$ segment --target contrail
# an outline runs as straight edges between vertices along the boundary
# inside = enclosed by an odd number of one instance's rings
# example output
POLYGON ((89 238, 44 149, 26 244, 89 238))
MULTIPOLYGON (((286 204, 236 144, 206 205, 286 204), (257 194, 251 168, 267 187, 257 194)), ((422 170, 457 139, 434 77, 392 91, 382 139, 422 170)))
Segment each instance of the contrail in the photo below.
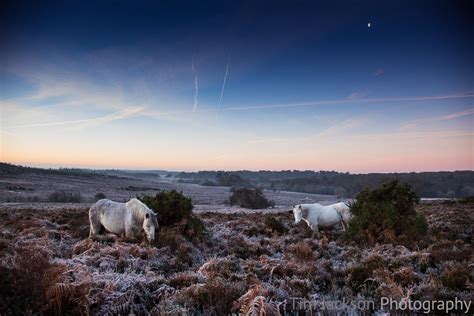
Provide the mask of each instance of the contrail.
POLYGON ((226 69, 223 82, 221 91, 217 110, 216 117, 217 118, 219 111, 219 109, 221 105, 224 92, 227 78, 230 64, 232 54, 232 50, 230 50, 226 67, 226 69))
POLYGON ((408 97, 398 97, 376 98, 349 99, 344 99, 324 100, 308 102, 295 103, 273 104, 261 105, 249 106, 245 106, 231 107, 223 108, 222 111, 237 111, 248 110, 271 109, 283 108, 300 107, 307 107, 323 105, 339 104, 358 103, 380 103, 391 102, 414 101, 429 101, 462 98, 470 98, 474 97, 474 93, 470 92, 462 93, 448 95, 430 96, 408 97))
POLYGON ((194 103, 193 112, 196 112, 198 104, 198 97, 199 91, 198 82, 198 78, 197 73, 195 69, 194 59, 194 55, 193 54, 192 61, 192 69, 194 76, 194 86, 195 90, 194 97, 194 103))
POLYGON ((415 127, 421 123, 428 123, 433 122, 446 121, 455 119, 466 116, 473 115, 474 113, 474 107, 470 108, 463 111, 451 113, 444 115, 428 117, 418 119, 410 121, 404 124, 399 128, 402 130, 406 130, 415 127))
POLYGON ((10 136, 20 139, 23 139, 23 137, 21 137, 13 133, 8 132, 3 130, 0 130, 0 133, 10 136))
POLYGON ((135 115, 144 110, 144 107, 128 107, 119 111, 100 117, 91 118, 56 122, 41 123, 22 125, 13 126, 9 127, 14 129, 21 128, 44 127, 54 126, 71 125, 78 124, 75 128, 79 128, 92 125, 98 125, 112 121, 125 119, 134 115, 135 115))

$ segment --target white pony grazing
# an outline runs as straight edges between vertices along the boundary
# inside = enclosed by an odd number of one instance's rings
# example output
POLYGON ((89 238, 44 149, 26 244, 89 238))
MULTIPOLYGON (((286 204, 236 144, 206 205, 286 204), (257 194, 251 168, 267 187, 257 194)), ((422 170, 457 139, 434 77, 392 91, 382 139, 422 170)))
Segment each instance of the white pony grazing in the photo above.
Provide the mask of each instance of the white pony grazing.
POLYGON ((337 223, 341 223, 344 231, 351 217, 350 208, 343 202, 325 206, 318 203, 312 204, 303 204, 297 205, 293 208, 293 212, 295 219, 295 223, 298 224, 301 220, 305 221, 312 230, 319 236, 318 227, 328 227, 336 225, 337 223))
POLYGON ((102 199, 96 202, 89 210, 90 230, 90 238, 98 237, 101 227, 104 227, 108 232, 119 235, 124 234, 128 238, 134 238, 141 228, 145 231, 148 241, 151 242, 155 239, 155 232, 158 228, 158 224, 156 214, 143 203, 135 198, 133 198, 126 203, 115 202, 107 199, 102 199))

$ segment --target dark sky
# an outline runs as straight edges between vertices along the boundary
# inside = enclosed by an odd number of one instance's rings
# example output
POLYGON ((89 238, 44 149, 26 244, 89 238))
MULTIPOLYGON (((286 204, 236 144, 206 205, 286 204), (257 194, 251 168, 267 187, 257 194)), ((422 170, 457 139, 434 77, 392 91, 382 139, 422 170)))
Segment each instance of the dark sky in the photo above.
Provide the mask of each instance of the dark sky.
MULTIPOLYGON (((472 132, 472 96, 474 92, 473 1, 192 1, 108 1, 3 1, 0 21, 1 99, 25 108, 45 111, 53 106, 57 108, 54 113, 42 113, 54 124, 99 118, 119 112, 117 121, 131 112, 134 119, 151 120, 156 119, 186 121, 184 130, 197 121, 234 133, 245 122, 247 129, 239 134, 260 141, 280 142, 292 137, 297 141, 309 134, 319 134, 342 122, 348 122, 344 132, 353 132, 352 120, 368 117, 377 123, 361 125, 358 131, 365 134, 388 134, 405 130, 412 121, 429 120, 433 125, 415 124, 420 132, 472 132), (451 115, 457 118, 451 127, 445 120, 431 119, 451 115), (301 128, 295 129, 294 123, 303 122, 301 128), (307 121, 316 116, 316 122, 307 121)), ((16 134, 19 126, 39 125, 35 117, 8 115, 4 111, 3 131, 16 134)), ((176 141, 183 146, 194 136, 193 132, 176 141)), ((308 161, 302 165, 318 168, 317 160, 313 165, 308 161)), ((219 153, 218 145, 209 149, 219 153)), ((167 132, 171 134, 174 127, 169 126, 167 132)))

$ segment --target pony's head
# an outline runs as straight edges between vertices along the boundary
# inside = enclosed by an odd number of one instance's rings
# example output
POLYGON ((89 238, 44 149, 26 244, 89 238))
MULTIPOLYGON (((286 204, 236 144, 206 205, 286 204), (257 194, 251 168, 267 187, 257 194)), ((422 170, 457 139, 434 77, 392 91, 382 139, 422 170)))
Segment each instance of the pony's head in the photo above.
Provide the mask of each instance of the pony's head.
POLYGON ((295 205, 293 209, 293 212, 295 220, 295 224, 297 224, 301 221, 303 214, 302 215, 302 210, 301 205, 295 205))
POLYGON ((147 239, 149 242, 153 242, 155 238, 155 233, 158 229, 158 222, 156 216, 156 215, 153 211, 149 211, 145 213, 145 217, 143 223, 143 228, 145 232, 147 239))

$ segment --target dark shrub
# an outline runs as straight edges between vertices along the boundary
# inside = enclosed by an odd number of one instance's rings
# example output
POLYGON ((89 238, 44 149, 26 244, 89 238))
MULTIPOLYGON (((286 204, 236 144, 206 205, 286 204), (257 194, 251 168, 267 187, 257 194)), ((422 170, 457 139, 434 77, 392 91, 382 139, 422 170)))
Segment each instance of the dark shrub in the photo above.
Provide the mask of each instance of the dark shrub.
POLYGON ((159 192, 154 196, 149 196, 145 195, 138 198, 157 213, 158 222, 160 226, 176 226, 180 233, 191 240, 201 236, 205 231, 205 226, 200 219, 195 216, 192 211, 193 207, 191 198, 187 197, 176 191, 172 190, 173 191, 163 191, 159 192))
POLYGON ((144 203, 158 214, 158 220, 160 225, 167 226, 175 224, 183 219, 191 216, 193 207, 191 199, 174 190, 170 191, 163 191, 159 192, 154 196, 150 196, 144 195, 138 198, 144 203))
POLYGON ((248 187, 250 186, 250 182, 246 179, 243 178, 239 175, 235 173, 227 172, 223 172, 221 171, 217 173, 216 178, 217 183, 219 186, 236 187, 242 188, 243 187, 248 187))
POLYGON ((260 189, 249 189, 244 188, 240 189, 235 189, 230 197, 229 196, 228 203, 231 205, 239 205, 240 207, 252 209, 262 209, 274 206, 274 202, 269 200, 265 197, 260 189))
POLYGON ((206 180, 200 184, 203 186, 218 186, 218 184, 214 182, 209 180, 206 180))
POLYGON ((186 220, 184 228, 184 235, 192 239, 200 237, 200 236, 206 229, 204 223, 197 217, 193 215, 194 216, 189 216, 186 220))
POLYGON ((365 189, 358 194, 354 203, 350 206, 353 217, 347 230, 344 235, 345 238, 372 245, 378 242, 383 243, 403 244, 407 246, 413 245, 413 242, 419 240, 426 234, 427 228, 427 224, 425 218, 415 211, 415 206, 419 200, 415 193, 408 184, 403 184, 396 181, 391 181, 374 190, 365 189))
POLYGON ((51 193, 48 197, 48 201, 50 202, 67 203, 80 203, 81 201, 81 195, 79 192, 65 191, 59 190, 61 191, 55 191, 51 193))
POLYGON ((459 200, 459 203, 464 204, 470 204, 474 203, 474 196, 469 196, 465 197, 459 200))
POLYGON ((103 192, 99 192, 94 196, 96 200, 105 199, 106 197, 106 196, 103 192))
POLYGON ((287 230, 283 223, 277 219, 273 216, 267 216, 265 220, 265 225, 273 231, 276 232, 281 235, 282 234, 284 234, 287 230))

